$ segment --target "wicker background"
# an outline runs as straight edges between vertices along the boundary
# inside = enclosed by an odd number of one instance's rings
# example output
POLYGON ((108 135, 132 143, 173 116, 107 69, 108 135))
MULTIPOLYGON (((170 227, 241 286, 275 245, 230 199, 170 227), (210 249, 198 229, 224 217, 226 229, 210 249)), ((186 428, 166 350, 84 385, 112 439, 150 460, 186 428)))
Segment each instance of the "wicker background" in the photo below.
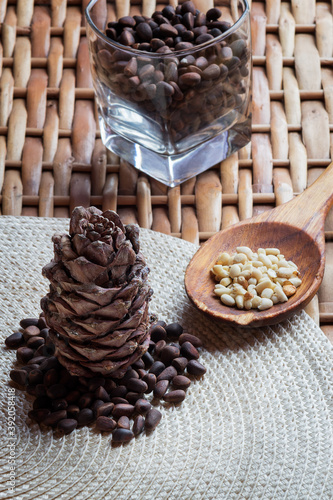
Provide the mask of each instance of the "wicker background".
MULTIPOLYGON (((68 217, 74 205, 91 205, 117 210, 126 222, 134 221, 145 227, 173 235, 195 243, 202 241, 220 229, 287 201, 310 185, 330 162, 333 155, 333 40, 332 1, 296 0, 285 2, 271 0, 251 2, 253 49, 253 132, 251 144, 219 165, 178 187, 170 189, 138 172, 130 165, 105 149, 101 141, 96 119, 83 12, 88 2, 83 0, 0 0, 1 45, 0 114, 0 198, 1 214, 56 217, 68 217)), ((326 222, 327 262, 325 277, 319 293, 306 310, 333 340, 333 211, 326 222)), ((110 18, 137 13, 139 0, 116 0, 116 11, 109 11, 110 18)), ((152 0, 143 0, 144 13, 149 14, 165 5, 152 0)), ((213 5, 213 0, 197 0, 200 10, 206 10, 213 5)))

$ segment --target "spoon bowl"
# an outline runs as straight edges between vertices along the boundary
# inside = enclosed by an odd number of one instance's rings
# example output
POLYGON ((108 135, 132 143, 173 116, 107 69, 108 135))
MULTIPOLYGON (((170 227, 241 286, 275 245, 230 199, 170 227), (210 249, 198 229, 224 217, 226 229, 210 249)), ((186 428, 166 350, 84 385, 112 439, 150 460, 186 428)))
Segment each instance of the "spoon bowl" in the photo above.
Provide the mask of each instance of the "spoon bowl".
POLYGON ((274 324, 281 321, 307 305, 316 293, 322 281, 325 267, 325 243, 324 224, 327 213, 333 202, 333 161, 322 175, 304 192, 289 202, 269 211, 263 213, 256 217, 243 221, 217 233, 201 246, 188 265, 185 276, 185 286, 188 296, 199 309, 215 318, 228 323, 244 326, 260 326, 274 324), (277 304, 269 309, 262 311, 257 309, 243 310, 232 307, 225 306, 214 293, 214 286, 216 282, 210 271, 221 253, 225 251, 231 254, 235 253, 238 246, 247 246, 256 252, 258 248, 278 248, 287 260, 292 260, 298 267, 302 281, 295 294, 286 302, 277 304))

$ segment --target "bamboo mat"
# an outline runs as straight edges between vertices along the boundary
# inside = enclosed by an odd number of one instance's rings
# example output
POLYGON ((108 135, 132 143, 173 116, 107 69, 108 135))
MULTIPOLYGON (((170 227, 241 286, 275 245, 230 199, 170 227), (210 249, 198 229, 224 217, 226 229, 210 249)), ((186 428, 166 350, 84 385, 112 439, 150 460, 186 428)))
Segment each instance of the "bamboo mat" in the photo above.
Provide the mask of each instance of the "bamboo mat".
MULTIPOLYGON (((101 141, 96 116, 83 14, 88 0, 0 0, 1 45, 0 114, 0 214, 51 217, 68 217, 74 206, 81 205, 117 210, 126 222, 137 222, 140 226, 176 236, 197 244, 220 229, 288 201, 313 182, 333 158, 333 26, 331 1, 295 0, 284 2, 279 0, 253 1, 251 7, 253 55, 253 120, 251 144, 213 168, 180 186, 170 189, 138 172, 130 165, 105 149, 101 141)), ((333 211, 326 222, 327 262, 324 282, 307 311, 333 340, 333 211)), ((141 0, 116 0, 116 12, 110 12, 111 17, 137 13, 141 0)), ((144 13, 149 14, 165 5, 154 0, 144 0, 144 13)), ((213 6, 213 0, 199 0, 201 11, 213 6)), ((169 0, 175 6, 177 0, 169 0)))

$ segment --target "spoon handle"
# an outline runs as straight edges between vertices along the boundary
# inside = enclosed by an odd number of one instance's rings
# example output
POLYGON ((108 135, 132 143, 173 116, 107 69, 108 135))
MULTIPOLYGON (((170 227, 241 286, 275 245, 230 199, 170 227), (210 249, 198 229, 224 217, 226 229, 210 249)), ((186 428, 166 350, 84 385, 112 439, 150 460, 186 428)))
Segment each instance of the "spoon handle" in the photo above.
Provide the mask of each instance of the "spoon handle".
POLYGON ((302 229, 315 238, 323 231, 326 216, 333 203, 333 161, 312 185, 307 188, 304 192, 289 202, 279 206, 269 212, 266 216, 263 212, 262 217, 263 220, 272 220, 287 223, 302 229))

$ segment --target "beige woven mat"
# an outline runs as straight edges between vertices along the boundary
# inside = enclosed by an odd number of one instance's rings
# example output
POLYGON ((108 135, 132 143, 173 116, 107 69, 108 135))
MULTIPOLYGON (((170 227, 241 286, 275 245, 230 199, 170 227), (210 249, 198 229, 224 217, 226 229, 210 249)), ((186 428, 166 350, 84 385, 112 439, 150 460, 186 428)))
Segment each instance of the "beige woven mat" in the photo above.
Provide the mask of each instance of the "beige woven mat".
MULTIPOLYGON (((110 447, 110 436, 98 434, 93 428, 83 428, 66 437, 61 437, 49 431, 42 431, 26 417, 32 403, 30 397, 16 391, 16 488, 14 497, 8 493, 5 474, 0 481, 0 498, 35 499, 97 499, 144 500, 235 499, 333 499, 333 378, 332 373, 333 349, 323 333, 304 312, 273 328, 239 330, 220 327, 194 309, 187 299, 183 285, 184 270, 196 247, 184 241, 142 229, 142 248, 151 266, 151 282, 155 292, 150 310, 166 321, 180 321, 189 331, 203 337, 206 346, 201 359, 208 369, 203 379, 192 384, 181 407, 162 409, 163 419, 152 436, 142 435, 125 446, 110 447)), ((52 257, 51 236, 55 231, 67 231, 68 220, 3 217, 0 221, 0 312, 1 341, 16 328, 21 318, 39 313, 39 301, 48 288, 41 275, 41 268, 52 257)), ((15 354, 1 346, 1 424, 0 457, 3 472, 7 471, 7 411, 8 377, 15 354)))

